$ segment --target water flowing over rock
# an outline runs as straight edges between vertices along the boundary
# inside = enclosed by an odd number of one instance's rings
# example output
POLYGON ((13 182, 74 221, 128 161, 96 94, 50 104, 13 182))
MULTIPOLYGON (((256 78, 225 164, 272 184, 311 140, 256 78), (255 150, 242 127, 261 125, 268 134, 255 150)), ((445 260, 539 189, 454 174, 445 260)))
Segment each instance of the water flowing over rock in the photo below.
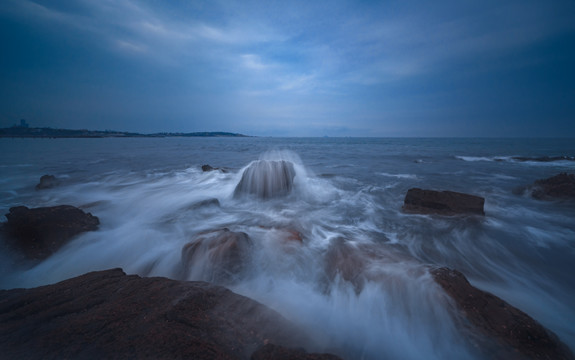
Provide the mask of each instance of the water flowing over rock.
POLYGON ((546 179, 537 180, 531 188, 531 197, 541 200, 552 199, 575 199, 575 174, 560 173, 560 174, 554 176, 546 179))
POLYGON ((46 174, 48 175, 44 175, 40 178, 40 182, 36 185, 35 190, 40 190, 47 189, 55 187, 59 185, 59 181, 57 179, 54 175, 50 175, 46 174))
MULTIPOLYGON (((461 272, 447 268, 431 269, 431 273, 435 280, 454 301, 458 308, 462 310, 466 318, 477 328, 486 335, 495 339, 499 342, 511 347, 515 351, 530 359, 546 359, 551 360, 574 359, 573 353, 551 332, 546 329, 528 315, 497 297, 472 286, 461 272)), ((489 357, 502 359, 517 358, 522 358, 503 348, 495 350, 489 357)))
POLYGON ((484 205, 485 199, 481 197, 452 191, 444 191, 424 190, 417 188, 413 188, 408 190, 404 200, 403 210, 412 213, 449 215, 468 214, 473 214, 484 215, 484 205))
POLYGON ((234 232, 224 227, 224 229, 205 232, 200 234, 193 240, 187 244, 182 249, 182 262, 184 267, 184 271, 194 279, 200 279, 217 283, 227 283, 233 281, 244 269, 252 251, 253 244, 248 235, 242 232, 234 232))
POLYGON ((5 215, 8 221, 3 227, 14 246, 24 252, 29 258, 38 259, 43 259, 49 256, 65 244, 73 237, 83 232, 97 230, 99 223, 99 219, 90 213, 86 213, 80 209, 69 205, 59 205, 61 206, 34 208, 30 209, 24 206, 10 208, 9 213, 5 215))
POLYGON ((293 185, 293 181, 296 174, 293 163, 285 160, 259 160, 251 163, 243 172, 242 177, 235 190, 234 194, 236 197, 243 194, 250 194, 265 199, 286 195, 291 192, 293 185))
POLYGON ((274 311, 252 300, 221 287, 202 282, 177 281, 159 277, 143 278, 133 275, 127 276, 120 268, 90 273, 55 284, 31 289, 0 290, 0 352, 5 359, 236 359, 249 359, 256 349, 255 359, 272 359, 269 354, 293 353, 298 356, 289 359, 338 359, 334 356, 309 354, 303 351, 291 350, 283 347, 299 347, 305 344, 305 335, 296 327, 274 311))

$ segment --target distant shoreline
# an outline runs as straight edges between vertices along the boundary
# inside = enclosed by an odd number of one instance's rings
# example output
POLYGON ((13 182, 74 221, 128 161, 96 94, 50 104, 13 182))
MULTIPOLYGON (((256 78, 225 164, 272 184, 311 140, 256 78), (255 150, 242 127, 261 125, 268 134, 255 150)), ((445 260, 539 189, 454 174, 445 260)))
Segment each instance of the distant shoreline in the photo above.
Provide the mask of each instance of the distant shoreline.
POLYGON ((36 128, 17 126, 6 128, 0 128, 0 138, 132 138, 136 137, 141 138, 151 137, 155 138, 170 137, 252 137, 250 136, 236 133, 224 132, 202 132, 180 133, 165 132, 149 134, 143 134, 130 132, 110 131, 112 130, 100 131, 88 130, 84 129, 80 130, 48 128, 36 128))

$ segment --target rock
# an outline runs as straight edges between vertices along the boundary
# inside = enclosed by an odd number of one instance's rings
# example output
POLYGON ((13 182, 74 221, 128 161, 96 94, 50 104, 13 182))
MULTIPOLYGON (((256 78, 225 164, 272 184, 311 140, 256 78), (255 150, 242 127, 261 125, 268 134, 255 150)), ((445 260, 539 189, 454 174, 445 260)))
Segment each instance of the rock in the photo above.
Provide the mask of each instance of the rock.
POLYGON ((485 199, 481 197, 452 191, 442 191, 424 190, 417 188, 413 188, 408 190, 404 200, 403 210, 410 213, 450 215, 467 214, 473 214, 484 215, 484 205, 485 199))
POLYGON ((220 207, 220 203, 218 199, 214 198, 210 198, 208 199, 202 200, 194 203, 187 207, 188 210, 193 210, 201 208, 214 206, 219 207, 220 207))
POLYGON ((215 168, 207 164, 201 166, 203 172, 217 171, 216 170, 223 172, 221 173, 225 173, 229 172, 225 169, 221 168, 215 168))
POLYGON ((44 175, 40 178, 40 182, 35 186, 36 190, 39 190, 52 188, 58 185, 59 183, 55 176, 51 175, 44 175))
POLYGON ((10 208, 10 212, 5 215, 8 221, 5 223, 4 228, 14 247, 23 251, 27 257, 35 259, 43 259, 49 256, 69 241, 72 237, 86 231, 92 231, 96 230, 99 224, 99 219, 91 214, 69 205, 60 205, 62 206, 36 208, 30 209, 24 206, 10 208))
POLYGON ((365 285, 366 277, 366 269, 369 264, 369 259, 363 251, 356 245, 341 238, 336 238, 328 249, 325 256, 325 269, 328 280, 328 284, 331 284, 336 276, 340 276, 341 280, 348 282, 352 285, 356 293, 359 294, 365 285))
POLYGON ((532 197, 539 200, 556 199, 575 199, 575 174, 561 173, 549 178, 535 181, 532 187, 530 188, 532 197))
POLYGON ((301 349, 292 349, 272 344, 267 344, 262 347, 252 354, 251 360, 336 360, 340 358, 336 356, 329 354, 308 354, 305 350, 301 349))
POLYGON ((525 157, 515 156, 517 157, 512 157, 513 160, 521 162, 530 162, 528 161, 537 162, 545 162, 564 161, 575 161, 575 157, 569 156, 555 156, 529 157, 525 157))
POLYGON ((245 194, 249 194, 254 195, 260 198, 265 199, 287 195, 291 192, 293 185, 293 180, 296 173, 292 162, 281 160, 274 161, 270 160, 259 160, 251 163, 244 171, 241 179, 234 192, 235 197, 245 194))
POLYGON ((197 237, 182 248, 182 261, 185 271, 194 279, 200 279, 216 283, 228 283, 233 281, 245 268, 246 263, 251 255, 253 245, 251 240, 248 235, 242 232, 233 232, 226 228, 220 230, 216 230, 200 233, 197 237))
MULTIPOLYGON (((447 268, 438 268, 430 271, 435 280, 454 301, 458 308, 462 310, 466 318, 479 330, 484 334, 513 349, 528 358, 537 359, 574 359, 573 355, 567 347, 553 334, 525 313, 493 295, 472 286, 461 272, 447 268)), ((507 352, 501 350, 497 353, 491 355, 491 357, 504 358, 517 358, 517 355, 512 356, 513 352, 507 352)))
POLYGON ((134 275, 126 276, 120 268, 90 273, 55 284, 31 289, 0 290, 0 351, 3 358, 14 359, 249 359, 252 353, 267 343, 290 347, 304 346, 306 340, 303 332, 274 311, 252 300, 221 287, 202 282, 177 281, 159 277, 143 278, 134 275))

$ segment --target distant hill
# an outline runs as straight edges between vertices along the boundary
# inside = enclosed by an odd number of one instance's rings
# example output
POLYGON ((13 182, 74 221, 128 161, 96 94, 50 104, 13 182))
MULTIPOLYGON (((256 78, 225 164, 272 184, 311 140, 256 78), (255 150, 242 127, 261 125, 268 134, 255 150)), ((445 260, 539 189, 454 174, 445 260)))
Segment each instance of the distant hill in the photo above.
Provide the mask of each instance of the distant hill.
POLYGON ((146 134, 127 132, 122 132, 106 130, 107 131, 81 130, 62 129, 46 128, 34 128, 22 126, 15 126, 7 128, 0 128, 0 137, 9 138, 19 137, 20 138, 93 138, 116 137, 248 137, 247 135, 225 132, 203 132, 181 133, 174 133, 166 132, 162 133, 146 134))

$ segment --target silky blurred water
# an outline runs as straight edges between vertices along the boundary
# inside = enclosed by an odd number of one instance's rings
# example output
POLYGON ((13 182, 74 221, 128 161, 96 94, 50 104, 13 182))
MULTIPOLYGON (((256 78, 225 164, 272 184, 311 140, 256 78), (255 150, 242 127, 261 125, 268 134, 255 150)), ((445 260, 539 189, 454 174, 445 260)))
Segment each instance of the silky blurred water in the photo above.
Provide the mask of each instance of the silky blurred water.
POLYGON ((51 283, 94 270, 121 267, 128 273, 193 280, 211 280, 205 271, 182 271, 182 247, 201 232, 224 228, 245 232, 253 242, 253 252, 246 261, 246 270, 224 286, 268 305, 296 323, 305 326, 319 351, 332 351, 349 358, 380 359, 450 359, 477 358, 481 356, 458 327, 458 316, 428 273, 428 266, 448 266, 462 271, 475 286, 491 292, 531 315, 575 350, 575 202, 534 200, 516 189, 561 172, 575 172, 575 161, 535 162, 539 156, 575 156, 575 139, 420 139, 340 138, 108 138, 100 139, 0 139, 0 212, 5 215, 12 206, 38 207, 65 204, 75 205, 101 218, 99 231, 82 234, 43 262, 31 262, 3 244, 0 248, 0 288, 30 287, 51 283), (406 191, 411 187, 465 192, 485 197, 485 217, 447 217, 403 214, 401 208, 406 191), (233 195, 245 167, 257 159, 294 163, 293 189, 289 195, 270 199, 233 195), (329 254, 344 244, 364 271, 362 287, 349 281, 342 272, 330 273, 329 254), (58 187, 37 192, 34 188, 43 174, 53 174, 62 182, 58 187), (285 242, 286 234, 301 233, 302 243, 285 242), (203 163, 227 170, 202 172, 203 163), (197 205, 207 199, 218 199, 218 204, 197 205), (534 161, 518 161, 513 157, 532 157, 534 161))

